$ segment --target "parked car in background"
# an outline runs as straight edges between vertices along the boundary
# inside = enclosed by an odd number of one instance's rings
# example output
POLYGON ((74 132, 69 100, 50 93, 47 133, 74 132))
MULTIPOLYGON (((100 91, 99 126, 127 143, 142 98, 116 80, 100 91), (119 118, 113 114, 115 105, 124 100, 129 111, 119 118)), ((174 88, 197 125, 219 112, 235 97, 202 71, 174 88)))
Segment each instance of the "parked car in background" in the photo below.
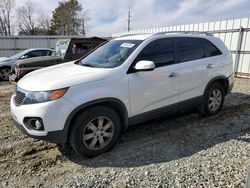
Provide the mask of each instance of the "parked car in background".
POLYGON ((38 69, 66 62, 76 60, 82 57, 86 54, 93 49, 106 41, 106 39, 98 38, 99 37, 95 37, 91 38, 79 38, 63 39, 57 40, 55 54, 54 56, 46 57, 38 57, 27 59, 18 60, 14 67, 13 66, 11 75, 9 77, 10 81, 17 81, 22 78, 22 77, 28 73, 38 69))
POLYGON ((12 96, 10 104, 12 116, 17 127, 22 131, 32 137, 70 145, 78 154, 93 157, 111 149, 118 140, 122 131, 126 130, 127 126, 188 108, 197 108, 203 116, 212 116, 218 114, 223 105, 224 98, 232 89, 234 82, 234 75, 232 55, 225 45, 220 39, 208 34, 180 34, 158 33, 151 35, 137 35, 118 38, 110 41, 100 47, 80 60, 50 67, 30 73, 18 82, 16 91, 12 96))
POLYGON ((0 80, 9 80, 9 77, 8 77, 11 71, 11 67, 14 66, 17 60, 26 59, 41 56, 49 56, 53 54, 53 50, 48 48, 31 48, 33 49, 28 49, 18 53, 19 54, 14 55, 10 57, 1 57, 0 60, 0 80))

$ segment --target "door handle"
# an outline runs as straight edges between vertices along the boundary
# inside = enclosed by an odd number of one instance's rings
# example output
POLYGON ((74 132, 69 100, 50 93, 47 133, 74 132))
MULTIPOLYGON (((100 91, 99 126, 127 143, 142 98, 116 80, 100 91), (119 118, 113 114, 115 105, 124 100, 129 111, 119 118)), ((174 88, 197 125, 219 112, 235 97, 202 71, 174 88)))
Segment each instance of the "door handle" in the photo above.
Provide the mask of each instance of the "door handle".
POLYGON ((167 77, 172 78, 180 76, 179 75, 179 73, 177 72, 173 72, 167 77))
POLYGON ((206 68, 214 68, 214 64, 209 63, 206 68))

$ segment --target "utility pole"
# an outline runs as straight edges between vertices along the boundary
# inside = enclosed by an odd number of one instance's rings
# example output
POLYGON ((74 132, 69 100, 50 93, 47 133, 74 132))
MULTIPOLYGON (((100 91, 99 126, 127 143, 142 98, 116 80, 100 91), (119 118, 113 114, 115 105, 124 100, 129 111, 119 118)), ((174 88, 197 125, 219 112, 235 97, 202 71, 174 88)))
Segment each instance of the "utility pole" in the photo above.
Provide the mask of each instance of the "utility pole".
POLYGON ((128 28, 127 26, 128 33, 131 29, 131 20, 130 9, 128 12, 128 18, 127 23, 128 21, 128 28))

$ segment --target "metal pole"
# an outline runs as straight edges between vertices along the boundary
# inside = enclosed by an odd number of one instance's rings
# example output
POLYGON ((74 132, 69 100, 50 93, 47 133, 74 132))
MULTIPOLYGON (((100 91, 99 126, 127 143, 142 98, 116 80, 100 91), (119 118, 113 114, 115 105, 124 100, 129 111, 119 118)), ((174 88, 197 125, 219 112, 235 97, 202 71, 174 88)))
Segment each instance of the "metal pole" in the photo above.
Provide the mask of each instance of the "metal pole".
POLYGON ((47 39, 47 48, 50 48, 50 38, 49 37, 45 38, 47 39))
POLYGON ((130 23, 131 25, 131 20, 130 9, 128 12, 128 29, 127 27, 128 31, 129 32, 131 28, 130 23))
POLYGON ((242 25, 239 30, 238 40, 237 45, 236 53, 235 62, 235 70, 236 76, 239 68, 239 66, 240 52, 242 44, 243 36, 244 27, 243 29, 242 25))
MULTIPOLYGON (((14 47, 15 55, 17 52, 17 43, 15 35, 13 38, 14 47)), ((14 55, 13 53, 12 55, 14 55)))

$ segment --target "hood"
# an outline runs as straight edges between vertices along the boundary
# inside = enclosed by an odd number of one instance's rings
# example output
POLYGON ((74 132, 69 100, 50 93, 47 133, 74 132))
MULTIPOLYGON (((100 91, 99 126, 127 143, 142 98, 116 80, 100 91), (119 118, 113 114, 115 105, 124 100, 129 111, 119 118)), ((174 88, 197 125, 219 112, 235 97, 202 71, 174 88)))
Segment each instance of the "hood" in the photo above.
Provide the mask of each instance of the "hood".
POLYGON ((0 57, 0 62, 3 62, 13 60, 11 58, 5 57, 0 57))
POLYGON ((14 65, 16 61, 10 58, 0 58, 0 66, 13 66, 14 65))
POLYGON ((52 90, 66 87, 70 87, 76 85, 92 82, 105 79, 108 74, 111 70, 112 69, 100 68, 95 68, 78 65, 73 62, 68 62, 70 63, 66 63, 41 69, 30 73, 23 77, 17 84, 20 87, 25 90, 32 91, 41 91, 52 90))

